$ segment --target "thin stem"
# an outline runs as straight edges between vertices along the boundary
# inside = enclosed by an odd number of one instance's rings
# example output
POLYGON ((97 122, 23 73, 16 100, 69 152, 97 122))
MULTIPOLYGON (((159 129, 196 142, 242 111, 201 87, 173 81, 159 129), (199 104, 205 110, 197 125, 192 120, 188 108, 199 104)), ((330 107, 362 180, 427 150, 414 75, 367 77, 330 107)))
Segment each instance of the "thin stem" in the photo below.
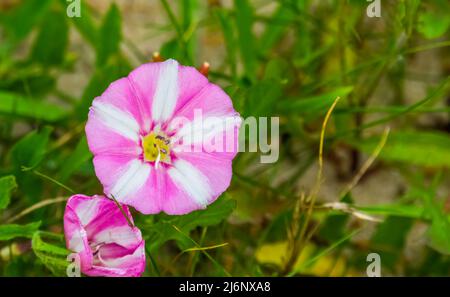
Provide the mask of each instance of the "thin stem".
POLYGON ((25 209, 18 214, 14 216, 7 220, 7 223, 11 223, 38 209, 46 206, 49 205, 57 203, 64 202, 68 200, 68 197, 57 197, 55 198, 47 199, 35 204, 30 207, 25 209))
MULTIPOLYGON (((51 177, 40 172, 36 170, 33 170, 33 173, 56 184, 57 185, 65 189, 73 194, 75 194, 75 191, 71 189, 71 188, 56 180, 51 177)), ((22 170, 27 171, 28 169, 29 168, 23 167, 22 170)))
MULTIPOLYGON (((190 258, 189 261, 188 270, 188 274, 191 276, 195 275, 194 274, 197 262, 198 262, 199 254, 194 252, 190 258)), ((204 243, 208 227, 203 227, 199 243, 202 246, 204 243)))
POLYGON ((379 143, 374 150, 371 156, 366 161, 358 172, 347 186, 341 193, 340 196, 341 198, 348 194, 357 184, 362 177, 367 171, 376 159, 385 145, 390 131, 390 127, 386 127, 384 131, 381 139, 379 143))
MULTIPOLYGON (((327 125, 333 111, 341 97, 337 97, 327 112, 323 121, 320 135, 319 150, 319 155, 318 159, 319 167, 318 173, 315 184, 311 192, 307 198, 310 201, 307 210, 304 221, 299 232, 297 237, 293 238, 293 251, 290 258, 287 262, 285 268, 284 266, 283 274, 289 273, 296 261, 298 257, 301 253, 305 243, 311 237, 313 232, 306 236, 307 228, 311 219, 316 200, 320 187, 322 179, 323 169, 323 154, 325 133, 327 125), (298 238, 299 240, 298 245, 296 242, 298 238)), ((303 198, 301 198, 300 202, 303 203, 303 198)))
POLYGON ((115 199, 114 195, 111 194, 111 197, 112 199, 116 204, 125 218, 127 222, 130 227, 134 228, 134 224, 133 224, 128 216, 120 203, 115 199))
POLYGON ((177 20, 170 6, 167 1, 168 0, 161 0, 161 2, 173 26, 174 26, 178 36, 181 40, 183 37, 183 33, 181 27, 177 21, 177 20))
POLYGON ((56 141, 55 142, 49 150, 49 152, 53 151, 63 146, 67 143, 74 137, 81 133, 84 129, 85 125, 86 124, 82 123, 78 125, 74 127, 74 129, 68 132, 63 135, 56 141))
MULTIPOLYGON (((218 266, 222 269, 225 275, 231 277, 231 274, 210 255, 206 250, 208 249, 220 247, 229 244, 227 243, 221 244, 206 248, 202 248, 196 241, 186 234, 181 231, 177 226, 173 225, 171 226, 178 232, 188 239, 195 245, 197 249, 195 250, 200 250, 209 260, 218 266)), ((192 252, 192 249, 188 249, 191 250, 192 252)))

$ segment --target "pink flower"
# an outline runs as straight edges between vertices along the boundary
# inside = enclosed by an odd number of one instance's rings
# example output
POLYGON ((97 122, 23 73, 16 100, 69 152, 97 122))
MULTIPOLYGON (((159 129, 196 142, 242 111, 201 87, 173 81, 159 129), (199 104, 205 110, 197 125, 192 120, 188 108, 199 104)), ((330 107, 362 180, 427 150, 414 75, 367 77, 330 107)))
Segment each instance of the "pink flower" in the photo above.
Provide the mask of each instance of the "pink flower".
POLYGON ((132 206, 144 214, 151 214, 163 211, 169 214, 183 214, 206 207, 228 188, 232 174, 232 160, 237 152, 237 141, 240 118, 227 94, 218 86, 211 83, 193 67, 182 66, 172 59, 164 62, 144 64, 133 71, 126 77, 113 82, 100 97, 95 98, 90 109, 86 130, 89 147, 94 155, 94 165, 96 174, 103 186, 106 195, 115 197, 119 202, 132 206))
MULTIPOLYGON (((138 228, 129 226, 127 221, 120 209, 113 201, 103 196, 96 196, 90 197, 78 194, 70 197, 66 206, 64 217, 64 229, 66 240, 66 245, 68 249, 78 254, 80 258, 81 271, 88 276, 140 276, 143 272, 145 268, 145 254, 144 241, 138 228)), ((123 205, 123 209, 131 221, 131 215, 127 207, 123 205)))

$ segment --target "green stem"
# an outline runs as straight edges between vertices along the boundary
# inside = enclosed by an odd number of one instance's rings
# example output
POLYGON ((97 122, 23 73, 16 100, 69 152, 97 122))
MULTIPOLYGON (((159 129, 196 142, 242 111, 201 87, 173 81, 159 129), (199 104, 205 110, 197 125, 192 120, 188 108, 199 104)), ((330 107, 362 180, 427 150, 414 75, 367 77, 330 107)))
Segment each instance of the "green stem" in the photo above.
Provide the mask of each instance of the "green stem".
POLYGON ((111 194, 111 197, 112 199, 116 204, 125 218, 127 222, 130 227, 134 228, 134 224, 133 224, 128 216, 120 203, 115 199, 114 195, 111 194))

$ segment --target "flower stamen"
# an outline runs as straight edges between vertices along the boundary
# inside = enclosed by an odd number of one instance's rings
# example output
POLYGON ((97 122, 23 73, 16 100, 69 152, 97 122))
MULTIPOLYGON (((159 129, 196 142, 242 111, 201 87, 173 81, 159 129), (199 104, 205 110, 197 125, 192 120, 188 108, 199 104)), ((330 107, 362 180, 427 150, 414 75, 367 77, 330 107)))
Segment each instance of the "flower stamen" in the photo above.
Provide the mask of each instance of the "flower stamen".
POLYGON ((155 167, 158 168, 159 163, 162 162, 170 164, 171 159, 170 158, 170 139, 166 136, 160 132, 156 133, 155 132, 151 132, 143 138, 142 143, 144 156, 144 160, 148 162, 155 162, 155 167))

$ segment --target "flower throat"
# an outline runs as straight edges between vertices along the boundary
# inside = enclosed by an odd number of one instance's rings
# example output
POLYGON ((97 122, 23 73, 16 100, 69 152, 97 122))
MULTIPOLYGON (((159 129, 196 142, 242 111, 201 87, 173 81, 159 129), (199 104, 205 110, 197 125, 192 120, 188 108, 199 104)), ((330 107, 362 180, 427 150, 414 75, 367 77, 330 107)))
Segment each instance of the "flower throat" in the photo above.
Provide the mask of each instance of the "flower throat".
POLYGON ((154 162, 157 164, 160 162, 162 162, 170 164, 170 141, 168 137, 161 133, 151 132, 143 138, 142 143, 144 155, 144 160, 148 162, 154 162))

